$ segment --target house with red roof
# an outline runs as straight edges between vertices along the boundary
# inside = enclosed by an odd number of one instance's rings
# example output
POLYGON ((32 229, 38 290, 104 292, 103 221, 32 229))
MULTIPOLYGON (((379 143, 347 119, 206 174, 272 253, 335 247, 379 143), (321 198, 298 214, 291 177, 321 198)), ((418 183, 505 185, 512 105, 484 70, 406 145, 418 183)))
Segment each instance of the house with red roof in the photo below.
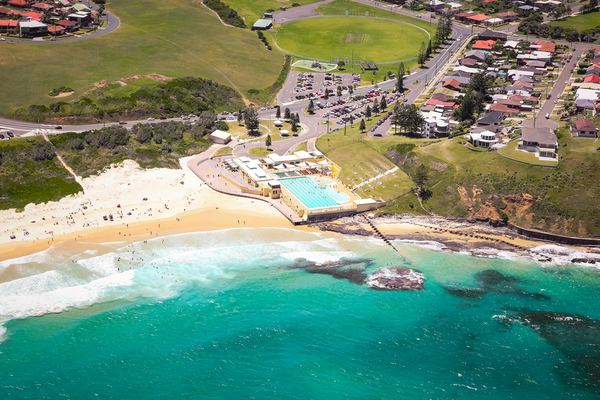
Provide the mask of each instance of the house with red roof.
POLYGON ((29 11, 31 12, 24 13, 23 16, 30 20, 34 20, 39 21, 43 16, 43 14, 37 12, 29 11))
POLYGON ((454 17, 457 21, 464 22, 468 22, 468 18, 476 14, 471 11, 467 11, 465 12, 461 12, 454 15, 454 17))
POLYGON ((549 52, 554 53, 556 50, 556 44, 552 42, 541 40, 535 41, 535 45, 540 46, 536 48, 536 50, 545 52, 549 52))
POLYGON ((473 50, 491 51, 496 42, 495 40, 477 40, 473 46, 472 47, 473 50))
POLYGON ((586 77, 585 77, 583 81, 585 83, 591 82, 592 83, 600 83, 600 77, 599 77, 595 75, 590 75, 586 77))
POLYGON ((595 125, 593 121, 587 120, 575 120, 574 125, 571 131, 573 138, 598 138, 598 129, 595 125))
POLYGON ((8 3, 9 6, 23 8, 27 7, 28 3, 26 0, 9 0, 8 3))
POLYGON ((36 11, 42 12, 51 11, 55 8, 53 6, 45 3, 38 3, 33 5, 32 4, 31 8, 36 11))
POLYGON ((49 26, 48 29, 48 33, 53 36, 58 36, 62 35, 66 33, 66 29, 64 27, 60 26, 49 26))
POLYGON ((79 22, 75 21, 63 20, 59 20, 55 25, 65 28, 66 32, 72 32, 78 30, 81 26, 79 22))
POLYGON ((501 18, 504 22, 509 22, 516 21, 518 18, 519 14, 513 11, 508 11, 506 12, 502 12, 497 14, 496 16, 497 18, 501 18))
POLYGON ((487 16, 484 14, 475 14, 477 15, 473 15, 467 18, 472 24, 476 24, 480 25, 481 24, 486 20, 490 19, 492 17, 487 16))
POLYGON ((0 20, 0 33, 15 33, 17 32, 18 22, 17 20, 0 20))
POLYGON ((458 80, 454 79, 449 79, 449 80, 445 82, 442 86, 445 88, 447 88, 456 91, 460 91, 461 89, 460 83, 458 80))

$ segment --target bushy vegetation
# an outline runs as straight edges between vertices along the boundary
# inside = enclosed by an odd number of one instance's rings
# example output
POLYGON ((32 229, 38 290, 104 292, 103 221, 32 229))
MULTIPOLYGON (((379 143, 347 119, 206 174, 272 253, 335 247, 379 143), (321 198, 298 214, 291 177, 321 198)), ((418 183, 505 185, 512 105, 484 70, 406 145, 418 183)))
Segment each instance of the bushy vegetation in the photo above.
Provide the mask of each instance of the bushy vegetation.
POLYGON ((63 87, 56 88, 52 90, 49 94, 49 96, 53 96, 51 97, 57 96, 62 93, 67 93, 72 92, 75 90, 69 87, 61 86, 63 87))
POLYGON ((174 79, 161 83, 154 87, 142 87, 130 95, 116 96, 104 95, 100 88, 88 96, 73 102, 60 101, 49 105, 33 105, 25 109, 18 109, 16 114, 26 120, 37 121, 41 122, 49 118, 71 117, 75 116, 90 120, 106 118, 110 120, 118 120, 131 116, 139 118, 147 116, 158 115, 173 117, 183 114, 198 113, 205 111, 212 110, 216 107, 230 107, 236 109, 242 104, 241 96, 235 90, 212 81, 199 78, 186 77, 174 79))
POLYGON ((184 156, 202 152, 208 148, 209 144, 204 137, 215 127, 216 115, 210 112, 204 112, 199 115, 198 122, 193 125, 180 122, 161 122, 153 124, 137 124, 132 127, 131 132, 120 126, 107 127, 97 130, 78 133, 70 132, 50 137, 52 142, 67 164, 79 175, 85 177, 95 174, 110 164, 120 162, 126 159, 135 160, 142 168, 179 168, 178 158, 184 156))
POLYGON ((31 138, 18 138, 0 142, 0 209, 21 208, 30 203, 39 203, 58 200, 63 197, 80 191, 81 187, 61 164, 57 159, 52 145, 39 137, 31 138))
POLYGON ((231 8, 220 0, 204 0, 203 3, 210 8, 216 12, 224 22, 228 24, 236 27, 245 29, 246 28, 245 24, 243 20, 234 9, 231 8))

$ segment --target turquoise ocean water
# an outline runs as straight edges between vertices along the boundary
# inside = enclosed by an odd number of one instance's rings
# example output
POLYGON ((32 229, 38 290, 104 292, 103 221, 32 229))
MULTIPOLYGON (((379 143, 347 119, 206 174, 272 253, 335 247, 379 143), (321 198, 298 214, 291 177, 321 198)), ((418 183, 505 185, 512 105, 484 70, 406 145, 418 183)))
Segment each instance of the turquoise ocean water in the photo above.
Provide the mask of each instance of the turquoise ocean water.
MULTIPOLYGON (((558 263, 546 266, 505 253, 496 258, 444 252, 434 245, 396 244, 425 277, 425 292, 375 291, 359 281, 379 268, 401 264, 393 251, 377 240, 337 235, 323 235, 284 229, 238 229, 172 236, 131 245, 122 243, 57 247, 35 255, 0 263, 0 273, 18 274, 21 278, 0 285, 0 319, 3 323, 0 347, 0 399, 155 399, 162 398, 235 399, 441 399, 474 398, 597 399, 600 395, 600 272, 597 268, 558 263), (314 264, 351 260, 351 264, 330 269, 325 273, 314 264)), ((568 251, 550 246, 546 250, 568 259, 568 251)))

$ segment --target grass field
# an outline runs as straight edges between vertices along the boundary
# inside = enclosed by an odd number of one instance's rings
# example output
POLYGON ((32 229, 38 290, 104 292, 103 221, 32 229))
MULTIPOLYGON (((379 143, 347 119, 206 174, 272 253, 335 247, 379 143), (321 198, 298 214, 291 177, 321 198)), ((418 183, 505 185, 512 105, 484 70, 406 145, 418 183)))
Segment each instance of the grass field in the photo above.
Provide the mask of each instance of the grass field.
POLYGON ((288 9, 292 8, 292 4, 297 3, 301 5, 311 4, 320 0, 224 0, 222 1, 238 12, 239 15, 246 18, 246 26, 251 27, 256 20, 260 19, 263 13, 268 9, 279 11, 280 7, 287 7, 288 9))
POLYGON ((580 14, 570 17, 565 18, 558 21, 554 21, 549 23, 549 25, 556 26, 560 26, 564 28, 571 28, 575 29, 580 32, 582 31, 600 26, 600 9, 597 8, 595 11, 585 14, 580 14))
POLYGON ((409 59, 416 56, 422 42, 428 43, 429 37, 426 32, 412 26, 402 23, 384 20, 340 17, 320 18, 296 21, 283 25, 279 30, 277 40, 278 46, 289 52, 303 56, 326 60, 334 60, 336 56, 341 59, 370 60, 377 62, 388 62, 409 59))
MULTIPOLYGON (((0 82, 0 93, 4 99, 0 105, 0 114, 7 116, 18 107, 26 107, 32 104, 46 104, 57 101, 47 95, 53 88, 63 86, 73 87, 78 95, 92 88, 94 83, 104 80, 111 82, 136 75, 155 73, 176 77, 189 76, 200 76, 234 88, 247 98, 249 89, 267 89, 275 82, 283 63, 283 57, 280 53, 267 50, 252 31, 223 26, 216 16, 200 4, 170 0, 135 0, 108 4, 108 10, 120 18, 122 24, 117 31, 97 38, 75 42, 55 44, 5 43, 0 47, 0 68, 4 75, 0 82)), ((259 94, 256 98, 265 100, 271 95, 259 94)))

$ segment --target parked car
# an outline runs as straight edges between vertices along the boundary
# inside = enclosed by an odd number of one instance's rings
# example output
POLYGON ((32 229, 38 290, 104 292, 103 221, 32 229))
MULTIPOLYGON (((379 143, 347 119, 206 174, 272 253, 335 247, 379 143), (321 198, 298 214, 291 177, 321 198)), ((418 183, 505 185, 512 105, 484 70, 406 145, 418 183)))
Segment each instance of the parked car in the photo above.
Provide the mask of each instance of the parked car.
POLYGON ((58 125, 59 126, 55 126, 55 129, 62 129, 62 126, 58 125))
POLYGON ((121 125, 125 125, 128 123, 125 121, 119 121, 119 124, 121 125))
POLYGON ((154 121, 156 119, 152 117, 150 117, 146 120, 150 121, 154 121))

